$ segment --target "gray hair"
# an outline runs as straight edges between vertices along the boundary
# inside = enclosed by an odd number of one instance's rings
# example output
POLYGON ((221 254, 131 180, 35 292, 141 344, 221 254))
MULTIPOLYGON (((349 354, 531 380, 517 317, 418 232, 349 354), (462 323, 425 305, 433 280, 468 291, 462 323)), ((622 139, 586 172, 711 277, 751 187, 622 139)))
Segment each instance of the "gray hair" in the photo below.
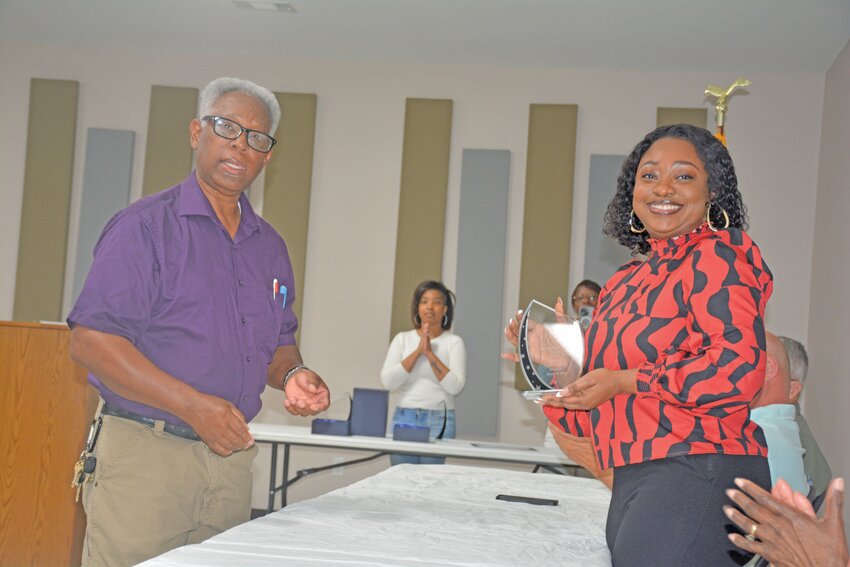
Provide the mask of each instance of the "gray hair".
POLYGON ((271 91, 248 80, 226 77, 222 77, 212 81, 202 90, 199 96, 198 113, 198 119, 210 115, 214 104, 224 94, 235 91, 243 93, 256 99, 265 106, 271 122, 269 134, 274 135, 281 116, 281 111, 278 101, 271 91))
POLYGON ((804 382, 808 372, 808 357, 804 346, 799 341, 783 336, 776 337, 781 341, 789 357, 789 365, 790 379, 804 382))

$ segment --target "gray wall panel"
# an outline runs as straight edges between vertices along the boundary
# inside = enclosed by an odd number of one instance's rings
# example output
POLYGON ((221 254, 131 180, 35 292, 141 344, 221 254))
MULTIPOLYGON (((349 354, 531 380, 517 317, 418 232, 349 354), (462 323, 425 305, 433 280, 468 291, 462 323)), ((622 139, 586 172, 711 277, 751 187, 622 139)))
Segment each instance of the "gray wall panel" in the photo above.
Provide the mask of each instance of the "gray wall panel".
POLYGON ((506 150, 463 150, 456 283, 457 304, 454 331, 463 338, 468 355, 467 383, 463 392, 456 398, 458 437, 481 435, 494 436, 498 434, 498 416, 494 409, 499 407, 499 386, 502 317, 509 179, 510 169, 510 152, 506 150))
POLYGON ((129 204, 135 132, 131 131, 89 128, 87 132, 86 153, 79 226, 74 272, 73 291, 73 300, 76 301, 91 265, 93 249, 104 226, 114 214, 129 204))
POLYGON ((618 268, 632 258, 628 250, 613 239, 602 233, 605 212, 615 192, 617 179, 621 165, 627 156, 615 155, 591 155, 589 179, 587 225, 584 271, 578 279, 592 279, 602 286, 618 268))

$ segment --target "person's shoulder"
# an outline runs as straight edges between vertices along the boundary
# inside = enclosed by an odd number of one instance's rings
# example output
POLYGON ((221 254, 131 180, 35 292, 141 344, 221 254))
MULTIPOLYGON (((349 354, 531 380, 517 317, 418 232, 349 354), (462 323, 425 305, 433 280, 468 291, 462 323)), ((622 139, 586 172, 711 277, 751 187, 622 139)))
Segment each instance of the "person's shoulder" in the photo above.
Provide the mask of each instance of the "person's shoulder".
POLYGON ((701 254, 693 255, 694 261, 703 262, 718 262, 729 267, 730 270, 739 271, 743 266, 747 266, 761 283, 761 287, 769 287, 773 277, 771 271, 764 258, 760 249, 746 232, 740 229, 730 227, 713 232, 699 242, 696 248, 701 254))
POLYGON ((741 229, 733 227, 729 227, 715 231, 707 231, 706 237, 701 239, 696 243, 698 248, 713 248, 719 246, 746 250, 758 247, 748 233, 741 229))
POLYGON ((284 238, 280 234, 275 227, 259 215, 257 215, 257 219, 260 226, 260 231, 264 238, 269 239, 275 245, 286 246, 284 238))
POLYGON ((751 409, 751 419, 756 422, 763 421, 782 421, 795 422, 796 411, 794 405, 790 404, 781 404, 777 403, 756 407, 751 409))
POLYGON ((132 203, 117 213, 112 220, 131 219, 137 219, 148 222, 160 216, 159 212, 168 209, 173 209, 176 205, 179 199, 180 189, 180 183, 162 191, 143 197, 132 203))
POLYGON ((416 329, 410 329, 412 330, 402 331, 398 332, 393 338, 393 341, 402 341, 408 339, 412 337, 416 337, 418 341, 417 333, 416 329))
POLYGON ((646 260, 642 258, 633 258, 633 259, 620 266, 615 272, 614 275, 616 275, 622 272, 628 272, 633 270, 642 265, 646 260))
POLYGON ((708 232, 702 238, 695 242, 691 252, 700 251, 699 257, 703 258, 707 255, 720 258, 726 261, 745 262, 761 268, 765 268, 760 248, 746 232, 737 228, 731 227, 708 232))
POLYGON ((630 274, 641 267, 645 263, 645 259, 635 258, 630 261, 620 266, 603 285, 599 297, 600 298, 608 293, 608 291, 616 287, 623 279, 628 278, 630 274))
POLYGON ((449 345, 459 345, 457 344, 463 345, 464 343, 463 339, 458 335, 450 331, 444 331, 441 336, 445 337, 445 342, 449 345))

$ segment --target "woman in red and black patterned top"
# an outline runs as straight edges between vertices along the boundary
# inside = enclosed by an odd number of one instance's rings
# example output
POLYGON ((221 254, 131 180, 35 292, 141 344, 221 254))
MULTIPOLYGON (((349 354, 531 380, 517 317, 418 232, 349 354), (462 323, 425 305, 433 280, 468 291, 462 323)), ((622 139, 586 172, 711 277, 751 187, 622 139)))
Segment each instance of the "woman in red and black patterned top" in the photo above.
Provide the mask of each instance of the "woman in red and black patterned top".
POLYGON ((725 147, 706 130, 686 125, 659 127, 638 144, 623 165, 615 194, 606 214, 605 232, 647 259, 626 263, 604 286, 586 338, 584 373, 580 379, 544 402, 547 418, 570 434, 591 437, 600 467, 616 469, 606 532, 614 566, 735 565, 747 562, 726 537, 732 528, 721 508, 735 477, 746 477, 767 488, 771 487, 765 439, 757 425, 749 419, 749 403, 763 385, 766 347, 763 315, 772 290, 772 277, 757 247, 744 231, 747 222, 732 161, 725 147))

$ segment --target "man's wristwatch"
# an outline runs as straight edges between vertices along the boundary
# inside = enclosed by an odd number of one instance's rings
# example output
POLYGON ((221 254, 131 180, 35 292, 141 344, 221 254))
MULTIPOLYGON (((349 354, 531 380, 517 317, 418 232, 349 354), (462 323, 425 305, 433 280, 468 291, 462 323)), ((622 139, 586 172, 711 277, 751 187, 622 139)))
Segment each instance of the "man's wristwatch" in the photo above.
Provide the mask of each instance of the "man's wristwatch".
POLYGON ((285 392, 286 385, 292 376, 297 372, 306 369, 310 369, 304 365, 299 364, 289 369, 283 376, 282 389, 285 392))

